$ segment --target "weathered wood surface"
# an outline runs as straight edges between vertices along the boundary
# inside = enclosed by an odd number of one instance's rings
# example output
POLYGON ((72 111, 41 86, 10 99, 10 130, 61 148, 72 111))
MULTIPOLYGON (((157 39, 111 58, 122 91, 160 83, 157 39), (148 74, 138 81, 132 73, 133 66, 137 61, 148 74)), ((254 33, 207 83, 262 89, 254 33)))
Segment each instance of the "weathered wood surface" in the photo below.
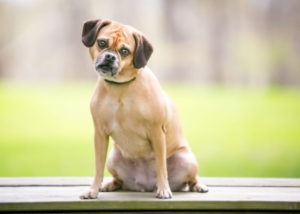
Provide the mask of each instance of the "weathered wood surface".
POLYGON ((178 192, 173 194, 173 198, 169 200, 164 200, 156 199, 154 193, 128 192, 119 192, 99 193, 98 199, 94 200, 80 200, 79 196, 81 192, 87 189, 93 179, 89 177, 52 177, 36 178, 0 178, 0 212, 19 211, 90 211, 109 210, 113 211, 120 210, 126 211, 135 210, 158 210, 162 211, 181 210, 200 211, 220 211, 224 210, 239 211, 300 211, 300 179, 249 178, 202 178, 201 181, 209 186, 210 191, 206 194, 186 192, 178 192))
MULTIPOLYGON (((201 182, 207 185, 212 186, 219 186, 223 187, 228 186, 237 186, 235 187, 243 186, 248 187, 246 186, 253 187, 300 187, 300 179, 290 178, 238 178, 216 177, 202 177, 201 182)), ((89 186, 92 182, 93 178, 91 177, 0 177, 0 187, 3 186, 89 186)), ((103 180, 107 181, 111 178, 107 177, 103 180)))

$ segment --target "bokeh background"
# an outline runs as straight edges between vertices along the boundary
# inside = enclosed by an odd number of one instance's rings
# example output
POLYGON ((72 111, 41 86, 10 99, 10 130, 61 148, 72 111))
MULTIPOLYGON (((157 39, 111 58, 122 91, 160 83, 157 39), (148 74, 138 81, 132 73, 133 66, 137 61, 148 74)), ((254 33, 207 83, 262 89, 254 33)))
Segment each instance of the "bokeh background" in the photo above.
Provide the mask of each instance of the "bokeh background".
POLYGON ((94 0, 0 0, 0 176, 92 176, 94 172, 93 127, 89 109, 89 101, 95 85, 97 77, 90 60, 87 49, 81 44, 81 32, 84 21, 97 18, 107 18, 131 25, 143 32, 154 46, 154 52, 150 60, 149 65, 167 92, 177 105, 185 134, 198 160, 200 176, 300 177, 300 0, 225 0, 94 0))

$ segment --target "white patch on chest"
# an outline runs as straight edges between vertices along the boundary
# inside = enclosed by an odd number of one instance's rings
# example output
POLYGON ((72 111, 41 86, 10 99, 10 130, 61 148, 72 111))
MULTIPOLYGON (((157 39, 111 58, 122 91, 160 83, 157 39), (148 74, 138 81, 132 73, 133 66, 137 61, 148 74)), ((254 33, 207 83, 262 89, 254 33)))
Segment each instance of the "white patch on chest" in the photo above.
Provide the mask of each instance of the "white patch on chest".
POLYGON ((106 120, 107 120, 109 125, 108 129, 110 133, 117 129, 118 125, 117 116, 117 114, 120 108, 120 103, 117 101, 112 99, 108 99, 105 107, 109 109, 109 113, 110 114, 106 115, 106 120))
POLYGON ((135 106, 133 101, 129 99, 124 99, 121 101, 116 100, 108 99, 106 104, 108 105, 110 110, 108 115, 106 117, 108 128, 109 135, 112 137, 115 143, 119 148, 122 153, 125 157, 132 158, 149 156, 150 153, 152 157, 152 149, 148 140, 146 136, 146 128, 145 124, 141 124, 138 119, 140 116, 135 115, 137 111, 136 112, 135 106))

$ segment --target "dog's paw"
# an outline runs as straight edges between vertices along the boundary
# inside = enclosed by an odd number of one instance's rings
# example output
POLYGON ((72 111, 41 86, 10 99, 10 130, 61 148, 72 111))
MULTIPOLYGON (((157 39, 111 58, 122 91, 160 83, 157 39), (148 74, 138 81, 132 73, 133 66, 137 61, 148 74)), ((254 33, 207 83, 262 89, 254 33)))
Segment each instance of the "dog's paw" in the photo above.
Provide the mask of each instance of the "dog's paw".
POLYGON ((191 190, 192 192, 196 192, 205 193, 209 191, 208 187, 206 185, 198 183, 194 184, 196 185, 191 186, 191 190))
POLYGON ((109 182, 105 184, 104 184, 100 191, 104 192, 108 192, 115 191, 121 188, 121 182, 119 182, 115 180, 109 182))
POLYGON ((99 193, 98 189, 89 189, 89 190, 80 195, 80 199, 96 199, 98 196, 98 191, 99 193))
POLYGON ((167 189, 158 189, 156 194, 156 198, 163 199, 168 199, 172 198, 172 193, 170 189, 169 188, 167 189))

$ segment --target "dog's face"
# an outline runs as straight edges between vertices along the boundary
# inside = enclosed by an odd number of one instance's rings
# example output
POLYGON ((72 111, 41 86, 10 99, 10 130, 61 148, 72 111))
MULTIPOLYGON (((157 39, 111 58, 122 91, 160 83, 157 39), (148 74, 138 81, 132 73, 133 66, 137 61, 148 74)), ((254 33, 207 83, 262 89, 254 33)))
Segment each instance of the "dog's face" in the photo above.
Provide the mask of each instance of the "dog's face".
POLYGON ((151 45, 145 37, 132 28, 112 21, 98 19, 100 20, 94 20, 88 21, 83 25, 82 40, 85 46, 89 47, 89 51, 96 70, 103 78, 119 82, 131 80, 137 73, 139 69, 145 66, 153 51, 153 49, 151 45))

